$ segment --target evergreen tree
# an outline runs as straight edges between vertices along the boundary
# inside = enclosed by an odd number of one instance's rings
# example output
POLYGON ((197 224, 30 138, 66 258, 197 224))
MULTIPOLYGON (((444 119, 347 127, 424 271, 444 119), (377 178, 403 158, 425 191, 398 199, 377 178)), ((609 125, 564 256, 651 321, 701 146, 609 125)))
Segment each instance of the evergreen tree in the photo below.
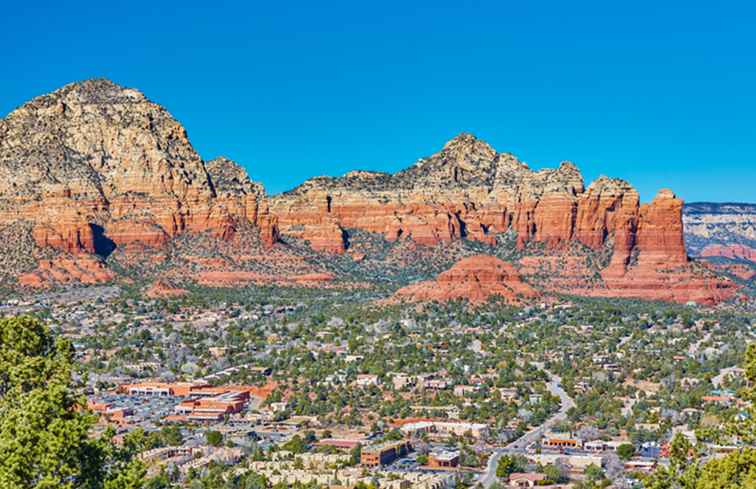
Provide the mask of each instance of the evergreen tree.
POLYGON ((73 349, 67 340, 53 337, 47 326, 35 318, 25 316, 0 319, 0 489, 138 489, 143 487, 144 470, 140 463, 132 459, 127 452, 115 449, 109 441, 110 431, 101 439, 91 439, 89 432, 96 419, 86 410, 85 400, 76 395, 72 389, 73 349))

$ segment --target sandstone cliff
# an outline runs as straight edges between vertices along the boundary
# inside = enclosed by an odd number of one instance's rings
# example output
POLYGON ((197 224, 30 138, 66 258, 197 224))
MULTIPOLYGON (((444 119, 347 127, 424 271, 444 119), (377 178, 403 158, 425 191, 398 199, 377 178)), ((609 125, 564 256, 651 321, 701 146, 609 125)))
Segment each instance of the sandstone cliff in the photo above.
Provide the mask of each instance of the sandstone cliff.
MULTIPOLYGON (((271 199, 271 212, 277 216, 282 233, 306 239, 317 250, 340 254, 348 249, 351 229, 357 229, 381 234, 390 241, 411 238, 414 243, 430 246, 466 238, 494 245, 498 234, 514 231, 517 246, 524 250, 532 243, 541 243, 552 256, 519 262, 526 269, 551 268, 551 275, 544 278, 544 289, 556 292, 712 303, 731 298, 737 289, 734 283, 717 278, 707 271, 690 266, 683 238, 682 212, 683 202, 669 190, 662 189, 650 203, 641 205, 637 191, 624 180, 601 177, 585 188, 580 171, 571 162, 562 162, 558 168, 534 171, 511 154, 497 152, 487 144, 468 134, 461 134, 450 141, 438 152, 395 174, 363 171, 350 172, 342 177, 316 177, 292 190, 271 199), (597 282, 594 267, 578 256, 569 256, 576 242, 600 254, 610 247, 609 263, 600 267, 597 282), (563 268, 551 266, 560 250, 571 265, 568 278, 563 268)), ((431 289, 439 283, 423 283, 400 294, 435 297, 431 289)), ((475 301, 482 292, 473 287, 468 296, 475 301)), ((461 289, 437 294, 456 296, 461 289)))
POLYGON ((122 87, 106 80, 90 80, 68 85, 48 95, 37 97, 0 120, 0 227, 16 221, 33 223, 33 235, 39 246, 51 246, 67 252, 106 252, 114 246, 158 246, 184 232, 210 231, 220 236, 229 236, 236 220, 243 219, 261 225, 265 241, 275 241, 275 222, 264 212, 264 194, 259 186, 242 184, 229 190, 213 184, 202 160, 190 144, 185 130, 165 109, 150 101, 140 92, 122 87))

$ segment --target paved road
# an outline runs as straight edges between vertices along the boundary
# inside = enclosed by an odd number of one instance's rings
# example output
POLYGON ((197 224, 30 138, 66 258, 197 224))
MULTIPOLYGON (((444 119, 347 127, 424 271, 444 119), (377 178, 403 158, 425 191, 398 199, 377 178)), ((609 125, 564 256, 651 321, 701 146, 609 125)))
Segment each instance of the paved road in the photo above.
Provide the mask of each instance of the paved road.
MULTIPOLYGON (((575 406, 573 399, 561 388, 561 378, 546 371, 550 378, 547 387, 552 394, 560 398, 561 405, 559 411, 553 415, 541 425, 532 429, 516 440, 506 446, 506 447, 495 450, 490 457, 485 471, 478 480, 486 488, 490 487, 497 479, 495 472, 500 457, 506 453, 513 453, 522 452, 531 444, 538 440, 543 434, 556 424, 566 419, 568 410, 575 406)), ((539 367, 543 368, 541 364, 539 367)))

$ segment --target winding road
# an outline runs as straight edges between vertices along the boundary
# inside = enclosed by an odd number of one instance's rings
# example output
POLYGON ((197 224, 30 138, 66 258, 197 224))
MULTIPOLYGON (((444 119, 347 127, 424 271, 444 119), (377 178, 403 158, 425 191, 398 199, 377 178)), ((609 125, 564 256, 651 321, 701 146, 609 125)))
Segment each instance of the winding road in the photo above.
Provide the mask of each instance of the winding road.
MULTIPOLYGON (((574 401, 561 387, 561 378, 543 369, 549 375, 549 380, 546 385, 549 391, 560 398, 561 405, 559 410, 542 424, 530 430, 521 437, 502 448, 497 449, 491 454, 485 472, 479 477, 478 481, 483 487, 488 488, 497 480, 496 473, 496 469, 500 457, 506 453, 519 453, 524 452, 527 447, 539 439, 547 431, 556 424, 566 419, 568 410, 576 405, 574 401)), ((538 366, 543 370, 542 365, 538 366)))

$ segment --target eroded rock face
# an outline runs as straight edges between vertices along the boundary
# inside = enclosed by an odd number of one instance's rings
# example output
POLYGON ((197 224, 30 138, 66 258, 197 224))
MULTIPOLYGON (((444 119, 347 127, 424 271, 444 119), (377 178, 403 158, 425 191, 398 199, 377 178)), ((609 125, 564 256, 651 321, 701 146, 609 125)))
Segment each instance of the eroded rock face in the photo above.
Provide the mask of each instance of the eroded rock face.
POLYGON ((687 263, 688 259, 684 244, 682 214, 683 201, 675 196, 671 190, 663 189, 656 196, 651 203, 642 205, 640 209, 638 232, 638 246, 642 253, 639 257, 639 262, 654 264, 663 264, 667 266, 673 266, 687 263))
POLYGON ((512 265, 492 256, 486 255, 475 255, 461 260, 448 270, 442 273, 434 280, 416 283, 401 289, 395 294, 395 298, 400 300, 421 301, 436 301, 443 302, 456 299, 466 299, 474 304, 485 302, 490 296, 499 296, 514 305, 539 296, 539 292, 521 280, 519 273, 512 265))
MULTIPOLYGON (((561 277, 543 289, 589 295, 610 295, 712 303, 731 296, 735 287, 689 264, 683 240, 682 201, 669 191, 661 191, 650 204, 640 205, 638 194, 626 181, 601 177, 585 189, 581 174, 573 163, 563 162, 557 168, 534 171, 511 154, 500 153, 468 133, 455 137, 438 152, 395 174, 354 170, 339 178, 317 177, 286 193, 268 199, 262 186, 252 181, 241 167, 225 157, 204 163, 191 145, 184 129, 167 111, 138 92, 102 79, 71 84, 27 103, 0 120, 0 231, 20 225, 38 246, 55 248, 67 254, 58 261, 40 262, 39 268, 19 280, 28 285, 80 280, 88 282, 112 279, 99 261, 77 261, 77 254, 162 247, 182 233, 208 233, 229 243, 257 243, 257 233, 268 248, 279 240, 279 232, 308 241, 314 249, 330 253, 351 253, 357 263, 366 258, 359 250, 349 250, 352 228, 381 234, 391 241, 412 239, 405 244, 422 248, 463 238, 494 244, 497 233, 515 232, 520 249, 533 242, 544 243, 550 257, 521 259, 522 272, 532 276, 545 267, 561 277), (600 274, 586 258, 564 259, 577 242, 601 253, 611 250, 613 254, 600 274)), ((463 261, 430 284, 442 289, 425 290, 420 283, 409 288, 412 297, 463 297, 484 301, 491 289, 508 298, 513 290, 530 291, 510 267, 481 258, 468 262, 463 261)), ((196 280, 207 284, 243 283, 270 280, 270 274, 225 269, 201 271, 196 280)), ((716 218, 727 221, 729 230, 750 232, 730 209, 716 218)), ((288 278, 290 283, 326 283, 330 277, 305 274, 288 278)), ((753 246, 720 251, 751 260, 753 246)), ((713 230, 712 223, 698 215, 694 223, 700 234, 713 230)))
POLYGON ((495 233, 516 228, 521 244, 533 238, 554 245, 572 239, 577 194, 583 191, 582 177, 572 163, 565 163, 555 170, 532 171, 512 155, 496 153, 489 145, 468 134, 462 134, 447 143, 441 151, 396 174, 361 171, 351 172, 340 178, 322 177, 313 178, 295 189, 271 199, 271 210, 278 218, 283 233, 301 236, 305 233, 330 238, 321 240, 320 250, 344 250, 346 243, 335 229, 334 223, 342 229, 356 228, 383 234, 389 240, 409 238, 422 245, 432 245, 466 237, 491 243, 495 233))
POLYGON ((260 221, 265 240, 275 241, 275 222, 261 210, 264 193, 248 180, 229 190, 212 183, 203 162, 189 142, 185 129, 163 108, 151 102, 140 92, 122 87, 106 80, 89 80, 68 85, 50 94, 38 97, 15 110, 0 122, 0 226, 16 221, 28 221, 34 224, 33 234, 39 245, 52 246, 71 253, 96 251, 99 242, 107 241, 124 246, 133 244, 157 246, 181 233, 211 230, 223 237, 235 219, 247 219, 254 223, 260 221), (221 199, 215 192, 223 188, 221 199))
POLYGON ((270 214, 264 187, 260 184, 251 180, 246 172, 240 165, 225 157, 220 157, 207 162, 206 167, 216 194, 215 207, 219 223, 224 223, 216 226, 217 234, 224 239, 231 239, 241 221, 251 222, 259 226, 261 239, 266 246, 271 247, 278 239, 277 219, 270 214))
MULTIPOLYGON (((468 134, 462 134, 447 143, 441 151, 396 174, 360 171, 351 172, 339 178, 316 177, 293 190, 271 198, 271 210, 278 218, 282 232, 298 236, 316 236, 313 245, 316 249, 343 252, 349 241, 342 236, 345 229, 356 228, 383 234, 389 241, 410 237, 419 244, 432 245, 462 238, 493 242, 495 234, 512 230, 516 232, 518 245, 522 246, 530 241, 541 242, 553 249, 577 239, 593 249, 600 249, 610 237, 614 239, 617 263, 626 264, 635 248, 647 246, 650 253, 657 253, 659 245, 679 246, 677 242, 654 242, 652 226, 656 217, 675 217, 676 209, 649 208, 646 212, 646 238, 639 240, 637 235, 641 216, 638 194, 626 181, 601 177, 586 190, 580 172, 572 163, 565 162, 555 169, 533 171, 511 154, 497 152, 487 144, 468 134)), ((684 248, 667 251, 671 254, 684 253, 684 248)))

